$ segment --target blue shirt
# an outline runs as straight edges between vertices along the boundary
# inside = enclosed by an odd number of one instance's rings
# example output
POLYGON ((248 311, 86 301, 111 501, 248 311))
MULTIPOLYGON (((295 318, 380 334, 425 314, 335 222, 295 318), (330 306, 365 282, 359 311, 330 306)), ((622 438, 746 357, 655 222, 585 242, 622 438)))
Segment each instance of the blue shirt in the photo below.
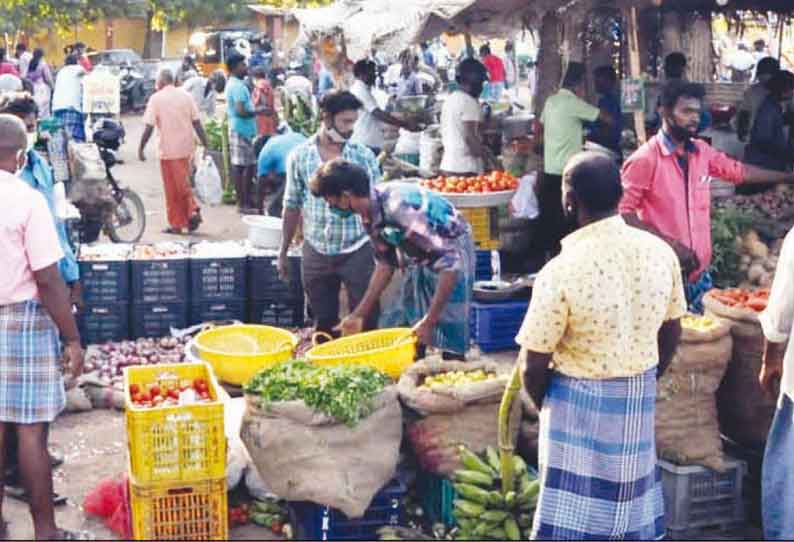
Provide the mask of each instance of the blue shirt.
POLYGON ((296 147, 307 140, 305 136, 296 132, 289 131, 283 134, 274 136, 269 139, 262 149, 258 157, 257 176, 261 177, 273 173, 280 175, 285 175, 287 170, 287 159, 291 151, 296 147))
POLYGON ((324 68, 319 72, 318 79, 318 96, 322 97, 328 92, 334 88, 334 81, 329 71, 324 68))
POLYGON ((240 135, 248 139, 254 139, 257 133, 255 117, 240 117, 237 111, 237 103, 243 103, 246 111, 253 112, 254 108, 250 90, 244 81, 232 75, 229 80, 226 90, 227 110, 229 121, 230 129, 240 135))
POLYGON ((598 120, 587 125, 591 129, 588 139, 618 153, 621 152, 620 145, 622 130, 622 112, 620 96, 617 93, 611 92, 605 94, 599 99, 598 106, 600 110, 605 111, 613 118, 613 125, 603 127, 602 121, 598 120))
POLYGON ((69 243, 65 225, 63 221, 56 216, 54 193, 54 177, 50 167, 35 150, 30 150, 27 156, 27 164, 19 177, 29 185, 44 196, 51 212, 64 256, 59 262, 59 271, 64 281, 69 284, 79 280, 79 266, 74 253, 69 243))

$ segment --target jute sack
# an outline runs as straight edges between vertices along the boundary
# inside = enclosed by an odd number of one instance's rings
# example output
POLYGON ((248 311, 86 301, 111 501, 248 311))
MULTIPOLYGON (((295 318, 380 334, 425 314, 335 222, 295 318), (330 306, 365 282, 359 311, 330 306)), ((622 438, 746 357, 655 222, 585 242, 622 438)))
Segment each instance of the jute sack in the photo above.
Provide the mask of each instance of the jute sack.
POLYGON ((758 313, 748 309, 739 309, 724 305, 707 294, 704 298, 704 305, 708 313, 726 320, 730 323, 733 340, 732 358, 717 394, 717 405, 721 432, 738 443, 747 446, 758 446, 766 441, 776 407, 776 401, 766 396, 761 388, 758 380, 761 364, 763 345, 763 334, 758 318, 758 313))
POLYGON ((669 368, 657 383, 656 421, 656 435, 657 451, 660 456, 678 464, 698 464, 720 471, 725 469, 717 412, 715 394, 724 375, 732 353, 732 341, 729 324, 723 323, 713 329, 703 332, 685 328, 678 348, 669 368))
MULTIPOLYGON (((488 446, 498 446, 498 411, 508 378, 498 364, 489 361, 471 362, 447 362, 435 359, 426 359, 415 364, 403 374, 398 385, 401 400, 420 415, 419 419, 408 423, 407 433, 420 465, 427 471, 444 476, 450 475, 462 467, 459 457, 459 446, 464 445, 475 453, 480 453, 488 446), (479 369, 499 374, 497 379, 456 387, 437 387, 431 390, 421 388, 425 377, 451 371, 475 371, 479 369)), ((521 402, 517 400, 513 405, 510 421, 511 436, 514 442, 518 435, 521 413, 521 402)))
POLYGON ((246 395, 246 408, 241 427, 241 438, 264 483, 280 498, 295 501, 310 501, 340 510, 350 518, 359 518, 364 514, 374 496, 395 474, 402 435, 402 413, 395 386, 388 387, 374 400, 372 413, 354 427, 350 427, 325 414, 315 412, 302 401, 272 402, 263 409, 258 398, 246 395))

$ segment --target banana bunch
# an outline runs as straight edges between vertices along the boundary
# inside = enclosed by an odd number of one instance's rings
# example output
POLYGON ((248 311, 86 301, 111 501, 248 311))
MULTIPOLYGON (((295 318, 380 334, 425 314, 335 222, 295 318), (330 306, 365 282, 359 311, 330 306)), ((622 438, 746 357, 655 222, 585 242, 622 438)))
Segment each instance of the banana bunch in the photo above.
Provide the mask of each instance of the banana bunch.
POLYGON ((481 369, 473 371, 452 371, 435 375, 427 376, 420 388, 428 389, 432 389, 436 386, 447 386, 456 387, 494 379, 498 376, 493 373, 488 373, 481 369))
POLYGON ((512 457, 515 474, 515 487, 511 490, 503 493, 499 479, 500 465, 499 453, 491 447, 487 448, 484 459, 464 447, 460 447, 460 454, 464 468, 454 473, 456 496, 454 503, 454 513, 459 529, 455 540, 517 540, 528 539, 532 525, 533 514, 540 488, 539 481, 529 473, 526 465, 522 458, 516 455, 512 457))

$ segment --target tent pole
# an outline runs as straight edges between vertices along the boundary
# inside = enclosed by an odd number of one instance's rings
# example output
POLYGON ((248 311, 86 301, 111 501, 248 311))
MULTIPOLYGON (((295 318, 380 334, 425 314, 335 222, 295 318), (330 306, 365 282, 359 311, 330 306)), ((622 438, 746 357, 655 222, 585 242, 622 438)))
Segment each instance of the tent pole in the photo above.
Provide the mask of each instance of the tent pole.
MULTIPOLYGON (((641 66, 639 48, 637 8, 633 6, 624 10, 624 19, 627 24, 629 67, 630 77, 634 79, 641 79, 641 66)), ((644 114, 642 111, 634 112, 635 129, 640 146, 647 141, 647 137, 644 120, 644 114)))
POLYGON ((475 54, 471 35, 468 31, 464 33, 464 38, 468 57, 474 58, 475 54))

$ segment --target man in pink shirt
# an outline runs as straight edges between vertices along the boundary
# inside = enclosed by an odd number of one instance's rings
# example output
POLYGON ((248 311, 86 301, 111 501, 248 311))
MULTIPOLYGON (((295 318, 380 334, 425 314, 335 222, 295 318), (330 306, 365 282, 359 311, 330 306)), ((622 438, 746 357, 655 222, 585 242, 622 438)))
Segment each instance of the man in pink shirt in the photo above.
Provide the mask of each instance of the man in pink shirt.
POLYGON ((736 184, 794 182, 794 175, 767 170, 733 160, 701 140, 694 139, 697 133, 705 90, 702 85, 683 81, 670 81, 664 89, 661 100, 662 112, 662 129, 630 157, 623 166, 622 177, 624 195, 620 205, 620 212, 629 224, 655 233, 670 243, 678 256, 689 283, 687 290, 688 301, 694 310, 699 309, 700 296, 712 286, 708 270, 712 257, 710 212, 710 183, 712 178, 719 178, 736 184))
POLYGON ((195 231, 201 222, 200 210, 195 200, 189 183, 190 167, 190 160, 194 152, 194 130, 203 146, 207 149, 207 139, 200 120, 197 105, 189 93, 174 85, 174 76, 170 70, 164 70, 159 73, 156 93, 149 100, 144 116, 145 128, 139 145, 139 159, 145 161, 144 151, 156 125, 159 135, 159 146, 160 162, 165 194, 167 217, 169 225, 163 232, 180 235, 186 227, 189 232, 195 231))
POLYGON ((506 72, 504 64, 501 58, 492 54, 490 46, 486 44, 480 47, 480 53, 481 61, 485 66, 489 75, 489 80, 487 86, 485 99, 492 101, 499 101, 505 88, 506 72))
MULTIPOLYGON (((57 267, 62 254, 54 222, 45 197, 14 175, 25 167, 27 136, 24 123, 15 116, 4 114, 0 117, 0 251, 2 255, 4 279, 0 284, 0 445, 0 474, 5 472, 6 437, 14 431, 18 439, 18 459, 24 485, 28 495, 36 540, 77 540, 85 537, 58 529, 55 522, 52 498, 53 490, 50 456, 47 449, 49 426, 66 405, 62 363, 75 379, 83 372, 83 353, 77 325, 71 310, 70 295, 57 267), (63 354, 59 338, 63 339, 63 354)), ((7 539, 7 527, 0 508, 0 540, 7 539)), ((0 496, 3 496, 3 477, 0 477, 0 496)))

